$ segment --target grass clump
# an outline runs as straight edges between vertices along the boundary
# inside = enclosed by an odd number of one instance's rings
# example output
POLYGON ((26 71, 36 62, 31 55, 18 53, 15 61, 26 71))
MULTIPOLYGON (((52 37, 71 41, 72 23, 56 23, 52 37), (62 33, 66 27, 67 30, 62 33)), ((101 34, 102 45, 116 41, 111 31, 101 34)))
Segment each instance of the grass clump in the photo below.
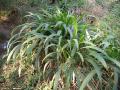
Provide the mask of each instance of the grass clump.
POLYGON ((8 55, 7 62, 15 63, 18 62, 18 72, 19 78, 23 73, 22 73, 24 69, 28 69, 28 67, 32 67, 33 71, 29 74, 33 75, 33 78, 30 78, 30 81, 28 86, 31 86, 41 90, 55 90, 60 89, 67 90, 71 89, 72 90, 76 89, 79 90, 90 89, 90 88, 98 90, 104 89, 104 85, 108 84, 107 88, 111 89, 112 87, 116 88, 116 83, 114 83, 114 80, 117 80, 117 75, 119 71, 120 64, 117 60, 110 57, 107 53, 105 49, 100 46, 100 43, 102 43, 102 40, 99 42, 96 41, 99 39, 100 35, 97 34, 101 32, 96 29, 93 31, 89 30, 89 28, 87 24, 82 21, 84 20, 80 18, 75 16, 68 12, 61 12, 58 8, 57 11, 52 14, 50 12, 43 10, 40 14, 36 14, 30 13, 30 14, 26 16, 32 19, 31 23, 26 23, 19 26, 15 29, 20 29, 20 32, 16 34, 9 40, 8 47, 8 55), (109 73, 109 76, 104 76, 105 72, 109 73), (33 86, 31 82, 35 82, 33 86), (108 83, 110 79, 111 83, 108 83), (115 76, 113 74, 111 73, 115 73, 115 76), (113 79, 114 76, 115 78, 113 79))

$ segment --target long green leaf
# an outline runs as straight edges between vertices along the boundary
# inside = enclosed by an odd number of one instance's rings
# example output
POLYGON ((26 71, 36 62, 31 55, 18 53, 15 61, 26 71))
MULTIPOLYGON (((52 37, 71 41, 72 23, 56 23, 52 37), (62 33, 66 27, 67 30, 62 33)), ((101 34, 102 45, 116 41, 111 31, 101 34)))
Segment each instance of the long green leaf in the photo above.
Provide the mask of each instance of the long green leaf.
POLYGON ((60 78, 60 74, 61 72, 62 71, 58 70, 55 75, 54 85, 53 90, 57 90, 60 78))
POLYGON ((48 53, 48 49, 51 47, 56 47, 56 44, 49 44, 51 45, 47 45, 45 48, 45 55, 49 54, 48 53))
POLYGON ((15 46, 11 52, 9 54, 7 58, 7 64, 9 62, 11 58, 15 51, 21 47, 21 45, 16 45, 18 46, 15 46))
POLYGON ((48 54, 47 54, 42 61, 43 62, 47 59, 54 56, 56 53, 57 52, 52 52, 48 54))
POLYGON ((79 56, 82 62, 84 62, 84 59, 82 53, 78 52, 76 52, 79 56))
POLYGON ((87 76, 82 83, 79 90, 84 90, 84 89, 86 86, 96 73, 95 69, 94 71, 93 69, 87 76))
POLYGON ((102 83, 102 78, 101 67, 97 65, 95 61, 90 59, 87 59, 88 62, 92 64, 96 72, 101 83, 102 83))
POLYGON ((90 55, 97 59, 100 63, 101 62, 103 66, 107 69, 108 68, 107 65, 106 61, 104 60, 103 56, 98 53, 94 51, 90 51, 90 55))

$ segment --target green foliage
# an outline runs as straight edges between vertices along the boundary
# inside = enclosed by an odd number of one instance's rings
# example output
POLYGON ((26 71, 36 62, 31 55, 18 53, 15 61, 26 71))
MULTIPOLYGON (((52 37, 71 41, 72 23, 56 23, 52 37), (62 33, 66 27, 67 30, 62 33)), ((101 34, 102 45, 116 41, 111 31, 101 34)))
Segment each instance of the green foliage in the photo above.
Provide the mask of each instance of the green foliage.
POLYGON ((109 11, 110 9, 110 14, 107 15, 105 19, 107 19, 103 21, 105 22, 111 27, 107 27, 109 28, 109 33, 111 34, 107 36, 103 42, 106 48, 107 53, 112 57, 117 59, 120 60, 120 38, 119 40, 120 36, 119 34, 120 30, 120 24, 119 26, 120 20, 120 16, 119 18, 120 14, 120 4, 119 6, 120 2, 119 1, 116 1, 112 2, 109 11))
POLYGON ((0 0, 0 8, 2 9, 7 7, 11 5, 10 1, 11 3, 11 0, 0 0))
POLYGON ((4 76, 0 76, 0 83, 6 82, 5 81, 5 80, 4 76))
MULTIPOLYGON (((42 90, 57 90, 57 88, 61 88, 65 90, 69 90, 72 87, 76 88, 79 90, 83 90, 87 87, 89 86, 92 88, 96 88, 93 83, 91 82, 97 79, 100 84, 97 88, 103 88, 102 84, 104 83, 103 74, 102 70, 106 70, 106 71, 110 69, 114 70, 114 66, 116 69, 120 68, 120 62, 118 62, 114 57, 114 59, 109 56, 106 52, 104 48, 99 45, 103 42, 102 39, 99 43, 95 43, 99 38, 98 34, 96 34, 101 32, 96 30, 92 32, 88 30, 88 25, 84 23, 83 23, 82 19, 80 19, 75 16, 71 14, 66 12, 61 12, 58 8, 54 14, 52 14, 47 11, 43 10, 38 14, 29 13, 26 17, 32 18, 32 22, 23 24, 19 26, 15 29, 20 29, 20 32, 16 34, 9 40, 8 45, 8 56, 7 61, 8 63, 11 59, 13 63, 15 62, 19 62, 19 67, 18 71, 20 76, 22 73, 22 69, 28 68, 26 67, 29 66, 33 66, 35 71, 41 74, 40 75, 39 79, 35 74, 35 78, 30 80, 30 82, 36 83, 36 82, 40 82, 38 86, 36 87, 42 90)), ((32 83, 30 83, 30 86, 33 86, 32 83)), ((113 83, 115 81, 111 79, 113 83)), ((115 77, 117 78, 117 74, 115 77)))
POLYGON ((0 9, 3 10, 9 10, 15 6, 17 2, 16 0, 0 0, 0 9))
POLYGON ((71 0, 61 0, 59 3, 60 8, 64 10, 63 11, 70 9, 68 8, 77 7, 83 7, 85 4, 85 0, 73 0, 75 1, 71 0))

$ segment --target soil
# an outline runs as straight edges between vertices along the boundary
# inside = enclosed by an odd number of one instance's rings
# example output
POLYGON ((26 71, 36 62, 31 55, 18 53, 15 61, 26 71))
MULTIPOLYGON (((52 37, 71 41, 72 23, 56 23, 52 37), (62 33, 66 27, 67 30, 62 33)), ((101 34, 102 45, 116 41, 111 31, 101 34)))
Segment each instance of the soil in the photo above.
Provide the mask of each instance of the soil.
POLYGON ((0 55, 2 55, 6 49, 7 43, 7 42, 11 36, 11 32, 13 28, 21 22, 20 16, 20 12, 16 9, 12 9, 14 10, 11 10, 9 14, 6 16, 0 16, 0 55))

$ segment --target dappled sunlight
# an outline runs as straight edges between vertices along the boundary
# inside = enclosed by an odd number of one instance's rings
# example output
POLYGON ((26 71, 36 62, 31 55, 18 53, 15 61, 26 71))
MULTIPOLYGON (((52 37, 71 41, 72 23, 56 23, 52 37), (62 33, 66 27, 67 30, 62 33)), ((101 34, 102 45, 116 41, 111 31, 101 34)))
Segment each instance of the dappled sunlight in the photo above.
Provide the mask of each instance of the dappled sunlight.
POLYGON ((25 90, 110 90, 114 89, 115 90, 120 89, 119 75, 120 63, 120 40, 119 35, 120 29, 119 25, 120 21, 119 12, 120 9, 119 4, 120 4, 119 0, 83 0, 19 0, 10 2, 6 0, 0 0, 0 62, 0 89, 6 89, 10 90, 14 89, 25 90))

